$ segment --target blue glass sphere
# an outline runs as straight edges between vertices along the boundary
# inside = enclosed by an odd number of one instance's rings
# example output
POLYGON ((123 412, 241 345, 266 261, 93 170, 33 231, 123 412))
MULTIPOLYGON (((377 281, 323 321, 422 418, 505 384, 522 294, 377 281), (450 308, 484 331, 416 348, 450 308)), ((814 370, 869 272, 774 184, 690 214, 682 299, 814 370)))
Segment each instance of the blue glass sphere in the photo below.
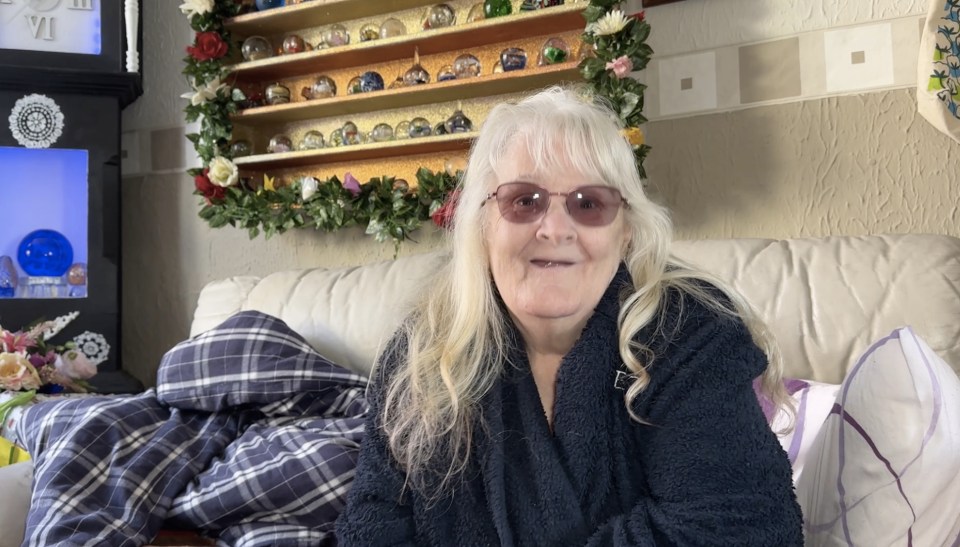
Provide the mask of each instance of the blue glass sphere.
POLYGON ((264 11, 270 9, 281 7, 285 6, 285 0, 256 0, 256 6, 259 11, 264 11))
POLYGON ((31 276, 63 276, 73 262, 73 251, 72 246, 65 236, 57 231, 46 229, 40 229, 27 234, 19 244, 17 259, 24 272, 31 276))
POLYGON ((369 92, 383 90, 384 88, 384 80, 378 72, 374 71, 369 71, 360 75, 360 90, 363 92, 369 92))

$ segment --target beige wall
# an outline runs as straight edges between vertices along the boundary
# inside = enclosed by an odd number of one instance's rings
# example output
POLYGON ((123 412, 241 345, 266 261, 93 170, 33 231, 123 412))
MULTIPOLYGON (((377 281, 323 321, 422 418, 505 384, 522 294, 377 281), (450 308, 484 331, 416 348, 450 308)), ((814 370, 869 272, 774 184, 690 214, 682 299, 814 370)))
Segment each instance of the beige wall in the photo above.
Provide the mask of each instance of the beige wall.
MULTIPOLYGON (((654 195, 672 209, 681 238, 814 236, 890 232, 935 232, 960 236, 959 188, 960 146, 939 133, 916 115, 913 91, 899 89, 658 121, 648 124, 648 140, 655 148, 647 163, 654 195)), ((178 138, 168 138, 182 132, 182 101, 175 100, 186 88, 179 61, 191 34, 174 2, 145 3, 145 95, 124 114, 124 130, 136 149, 137 162, 124 166, 123 201, 123 367, 151 385, 161 353, 186 336, 199 289, 210 280, 236 274, 259 275, 280 269, 359 264, 393 257, 393 245, 376 243, 356 230, 330 235, 307 230, 250 242, 245 232, 230 228, 211 230, 197 216, 198 198, 192 195, 192 180, 182 174, 183 162, 190 163, 178 138)), ((798 19, 766 12, 758 22, 718 25, 709 5, 728 3, 689 0, 649 11, 648 16, 657 34, 659 9, 666 29, 685 19, 686 28, 727 28, 727 34, 705 33, 706 47, 777 37, 789 32, 812 30, 785 21, 798 19)), ((821 0, 835 9, 810 9, 829 16, 817 25, 844 24, 920 13, 921 1, 875 0, 873 9, 839 8, 836 2, 821 0)), ((435 230, 418 234, 419 243, 403 245, 401 255, 437 249, 443 238, 435 230)), ((673 55, 685 51, 665 38, 661 47, 673 55)))

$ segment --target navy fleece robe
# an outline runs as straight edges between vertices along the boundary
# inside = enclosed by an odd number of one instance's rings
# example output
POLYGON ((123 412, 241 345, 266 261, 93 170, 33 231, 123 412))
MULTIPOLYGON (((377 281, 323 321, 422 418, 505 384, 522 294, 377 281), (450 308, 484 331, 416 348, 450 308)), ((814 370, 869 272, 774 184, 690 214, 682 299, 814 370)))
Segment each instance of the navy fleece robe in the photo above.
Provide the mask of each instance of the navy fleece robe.
MULTIPOLYGON (((567 545, 614 546, 690 545, 787 546, 802 545, 802 516, 792 488, 790 465, 774 434, 769 430, 751 385, 768 362, 741 322, 714 312, 692 297, 672 290, 660 310, 666 315, 662 330, 649 326, 637 336, 656 352, 649 385, 634 402, 634 409, 648 424, 632 420, 624 405, 624 381, 617 373, 627 371, 618 353, 616 321, 622 290, 630 285, 629 274, 621 267, 574 347, 563 360, 557 378, 553 432, 549 426, 523 349, 513 351, 510 365, 481 405, 485 427, 479 429, 472 460, 455 491, 439 502, 427 503, 417 492, 403 491, 404 476, 389 453, 379 418, 382 381, 373 384, 373 405, 348 504, 337 523, 337 539, 342 546, 408 545, 448 547, 458 545, 546 546, 567 545)), ((402 354, 402 341, 396 341, 380 371, 391 369, 390 355, 402 354)))

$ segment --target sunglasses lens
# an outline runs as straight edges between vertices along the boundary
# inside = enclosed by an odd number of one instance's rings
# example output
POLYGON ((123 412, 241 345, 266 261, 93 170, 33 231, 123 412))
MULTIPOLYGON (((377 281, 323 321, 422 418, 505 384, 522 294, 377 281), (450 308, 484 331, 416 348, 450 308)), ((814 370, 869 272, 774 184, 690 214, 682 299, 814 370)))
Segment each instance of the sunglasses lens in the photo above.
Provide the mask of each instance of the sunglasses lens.
POLYGON ((509 183, 500 186, 497 190, 497 201, 501 214, 507 221, 517 223, 528 223, 537 220, 543 213, 549 196, 538 186, 527 183, 509 183))
POLYGON ((616 217, 622 200, 619 192, 615 189, 603 186, 589 186, 579 188, 567 195, 566 200, 567 208, 571 216, 576 222, 588 226, 602 226, 611 223, 616 217))
MULTIPOLYGON (((622 197, 618 190, 605 186, 584 186, 575 189, 569 193, 564 194, 566 209, 575 222, 587 226, 603 226, 611 223, 616 217, 622 202, 622 197)), ((501 216, 507 221, 521 224, 534 222, 541 218, 548 207, 551 194, 546 190, 534 184, 522 182, 503 184, 497 188, 496 197, 501 216)))

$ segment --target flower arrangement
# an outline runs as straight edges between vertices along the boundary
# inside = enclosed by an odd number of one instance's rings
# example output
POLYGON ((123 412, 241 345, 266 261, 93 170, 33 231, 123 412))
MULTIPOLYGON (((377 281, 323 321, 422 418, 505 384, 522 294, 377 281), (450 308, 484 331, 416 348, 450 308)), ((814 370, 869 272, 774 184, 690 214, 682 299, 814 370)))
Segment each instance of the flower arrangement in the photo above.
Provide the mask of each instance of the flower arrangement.
MULTIPOLYGON (((230 225, 248 230, 251 239, 262 233, 267 237, 292 229, 309 226, 327 232, 358 225, 379 241, 393 241, 397 247, 425 222, 432 220, 436 225, 447 227, 456 201, 452 194, 460 174, 422 168, 416 173, 417 185, 413 189, 403 180, 386 175, 361 183, 346 173, 343 183, 336 176, 323 181, 307 176, 280 187, 267 176, 262 182, 243 179, 231 158, 230 143, 233 128, 230 117, 246 99, 241 90, 231 87, 225 60, 238 48, 224 25, 225 20, 240 13, 241 3, 236 0, 186 0, 179 6, 195 33, 194 42, 186 48, 184 73, 194 88, 181 96, 190 102, 185 108, 187 122, 201 121, 199 132, 188 135, 204 167, 188 170, 195 182, 196 194, 205 199, 199 214, 214 228, 230 225)), ((625 124, 624 137, 632 144, 641 176, 645 176, 642 163, 651 147, 646 146, 640 125, 647 120, 642 115, 644 86, 629 76, 632 71, 644 69, 653 51, 645 42, 651 30, 642 13, 627 18, 614 0, 591 0, 583 13, 587 24, 581 39, 593 46, 593 55, 582 61, 579 69, 596 93, 606 98, 625 124)))
POLYGON ((0 390, 29 392, 30 396, 37 392, 52 394, 67 391, 85 393, 89 387, 85 381, 97 374, 97 366, 71 341, 63 345, 48 344, 47 342, 78 316, 77 311, 51 321, 41 322, 26 330, 10 331, 0 327, 0 390))

